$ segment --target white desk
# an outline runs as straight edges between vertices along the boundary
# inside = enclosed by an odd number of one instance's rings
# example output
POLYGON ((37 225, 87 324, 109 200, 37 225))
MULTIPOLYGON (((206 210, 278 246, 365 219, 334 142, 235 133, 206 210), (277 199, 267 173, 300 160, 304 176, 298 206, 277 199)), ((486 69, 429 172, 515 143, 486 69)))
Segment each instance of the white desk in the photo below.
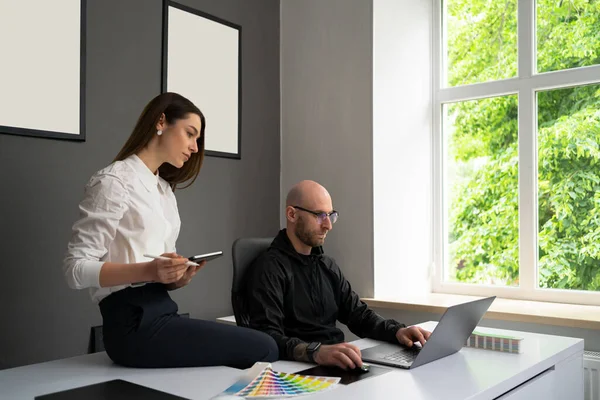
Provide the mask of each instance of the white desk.
POLYGON ((112 362, 105 352, 92 354, 15 368, 0 371, 0 400, 15 400, 26 399, 31 400, 36 396, 115 379, 121 379, 190 399, 206 399, 221 392, 238 378, 241 371, 233 368, 225 367, 163 369, 141 369, 120 367, 112 362))
MULTIPOLYGON (((489 400, 493 399, 510 400, 532 399, 583 400, 583 357, 584 343, 582 339, 519 332, 518 336, 523 336, 523 354, 511 354, 479 349, 465 348, 455 354, 411 370, 391 368, 391 372, 346 386, 342 386, 330 392, 314 396, 314 399, 377 399, 404 398, 415 400, 489 400)), ((300 363, 279 361, 272 366, 276 371, 293 372, 307 367, 300 363)), ((363 339, 353 342, 363 349, 379 343, 369 339, 363 339)), ((487 328, 477 328, 482 331, 510 334, 517 336, 514 332, 487 328)), ((433 330, 437 322, 428 322, 420 325, 426 329, 433 330)))
MULTIPOLYGON (((527 333, 518 333, 524 337, 522 354, 509 354, 479 349, 465 348, 456 354, 412 370, 390 369, 391 372, 345 386, 341 385, 334 390, 309 397, 316 399, 374 399, 409 398, 413 400, 481 400, 562 399, 577 400, 583 399, 583 340, 579 339, 527 333)), ((218 394, 235 382, 242 371, 225 367, 170 369, 135 369, 119 367, 111 363, 104 352, 72 358, 0 371, 0 399, 32 399, 34 396, 118 378, 122 379, 191 399, 208 399, 218 394)), ((307 368, 308 364, 280 361, 273 364, 275 371, 294 372, 307 368)), ((363 349, 378 343, 367 339, 354 342, 363 349)), ((433 329, 435 322, 429 322, 421 325, 427 329, 433 329)), ((488 331, 512 334, 508 331, 480 328, 488 331)))

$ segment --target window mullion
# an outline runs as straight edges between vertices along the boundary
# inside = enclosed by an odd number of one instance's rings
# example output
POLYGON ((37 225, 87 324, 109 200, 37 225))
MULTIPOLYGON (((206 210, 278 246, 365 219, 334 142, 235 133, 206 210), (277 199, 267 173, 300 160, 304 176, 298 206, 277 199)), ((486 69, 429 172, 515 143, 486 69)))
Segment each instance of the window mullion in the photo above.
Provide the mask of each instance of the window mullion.
POLYGON ((517 21, 518 25, 517 29, 518 33, 518 79, 524 79, 530 78, 534 73, 536 52, 535 31, 535 0, 518 0, 518 14, 517 21))
POLYGON ((536 122, 536 110, 535 93, 528 78, 533 75, 535 63, 535 0, 519 0, 518 5, 518 77, 520 82, 518 107, 519 151, 519 266, 520 273, 519 285, 523 294, 533 292, 537 286, 537 201, 536 122))

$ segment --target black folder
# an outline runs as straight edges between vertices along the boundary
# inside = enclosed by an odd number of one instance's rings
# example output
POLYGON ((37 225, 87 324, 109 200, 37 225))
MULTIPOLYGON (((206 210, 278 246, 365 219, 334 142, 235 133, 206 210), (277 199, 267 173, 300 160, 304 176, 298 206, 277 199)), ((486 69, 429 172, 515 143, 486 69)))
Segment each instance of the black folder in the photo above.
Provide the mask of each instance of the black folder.
POLYGON ((78 400, 82 399, 89 400, 129 400, 133 399, 156 400, 185 400, 185 398, 177 396, 123 380, 118 379, 81 387, 34 397, 37 400, 78 400))

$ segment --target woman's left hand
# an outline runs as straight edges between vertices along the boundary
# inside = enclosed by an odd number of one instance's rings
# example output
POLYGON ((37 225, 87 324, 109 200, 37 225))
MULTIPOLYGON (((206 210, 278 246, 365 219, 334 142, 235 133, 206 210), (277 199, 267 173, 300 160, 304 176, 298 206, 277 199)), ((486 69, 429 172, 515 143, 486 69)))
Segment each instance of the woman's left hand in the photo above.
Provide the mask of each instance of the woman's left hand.
MULTIPOLYGON (((192 279, 199 270, 206 265, 206 261, 202 261, 196 266, 189 266, 182 277, 177 281, 167 285, 169 290, 178 289, 185 286, 190 283, 192 279)), ((164 256, 173 258, 182 257, 175 253, 167 253, 162 255, 164 256)))

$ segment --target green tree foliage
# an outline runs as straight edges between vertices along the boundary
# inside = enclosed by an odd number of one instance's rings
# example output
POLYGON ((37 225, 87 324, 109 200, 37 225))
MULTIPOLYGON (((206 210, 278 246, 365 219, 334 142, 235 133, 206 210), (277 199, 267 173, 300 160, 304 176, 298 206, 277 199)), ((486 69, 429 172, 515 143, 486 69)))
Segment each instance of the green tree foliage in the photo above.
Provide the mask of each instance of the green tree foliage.
MULTIPOLYGON (((451 273, 453 278, 465 282, 518 285, 519 268, 518 235, 518 99, 515 95, 450 104, 447 109, 448 161, 452 164, 456 176, 450 189, 449 232, 451 273)), ((539 282, 541 287, 590 290, 600 290, 600 84, 538 92, 538 130, 537 134, 538 158, 539 282)), ((478 0, 447 0, 446 5, 446 27, 448 42, 448 85, 453 86, 508 78, 517 76, 517 0, 494 1, 478 0)), ((600 0, 537 0, 537 69, 542 72, 600 64, 600 0)))

